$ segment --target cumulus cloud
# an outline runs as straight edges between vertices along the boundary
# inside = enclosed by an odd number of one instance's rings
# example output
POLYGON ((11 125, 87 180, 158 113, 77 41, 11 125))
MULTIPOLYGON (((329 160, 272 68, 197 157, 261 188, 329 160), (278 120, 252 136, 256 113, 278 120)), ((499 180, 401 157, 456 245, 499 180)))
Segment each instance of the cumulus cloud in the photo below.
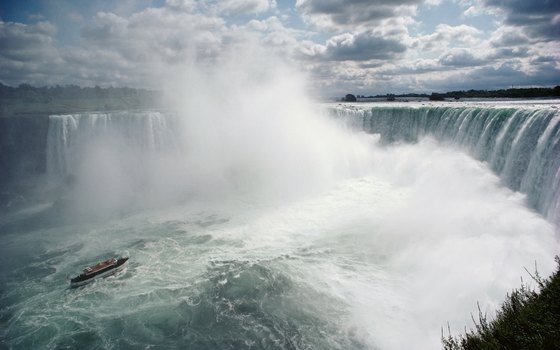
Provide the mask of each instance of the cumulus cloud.
POLYGON ((487 63, 483 58, 473 55, 469 50, 465 49, 458 49, 456 48, 449 51, 444 54, 439 58, 438 62, 441 66, 452 67, 477 67, 486 63, 487 63))
POLYGON ((494 47, 510 47, 528 44, 530 40, 524 33, 520 32, 517 28, 513 27, 501 27, 492 34, 490 38, 490 44, 494 47))
POLYGON ((244 11, 258 11, 275 8, 276 2, 269 1, 242 2, 249 7, 237 7, 241 2, 197 2, 171 0, 163 7, 156 8, 152 7, 127 15, 119 15, 113 12, 99 12, 83 24, 79 37, 79 44, 68 47, 58 48, 55 38, 56 27, 46 21, 31 25, 1 22, 0 43, 3 49, 0 53, 0 66, 3 82, 13 84, 24 82, 36 82, 40 85, 62 83, 71 83, 83 85, 106 85, 157 88, 151 84, 163 74, 177 67, 193 64, 209 67, 226 63, 235 54, 240 55, 246 53, 258 42, 279 56, 290 57, 299 45, 298 40, 305 32, 284 26, 281 20, 275 16, 260 20, 252 20, 244 25, 228 23, 225 17, 216 15, 216 6, 221 5, 229 13, 244 11), (44 67, 42 77, 37 76, 37 67, 44 67), (31 72, 36 78, 31 80, 31 72), (50 72, 50 78, 45 78, 50 72))
POLYGON ((5 82, 10 83, 20 83, 24 82, 39 83, 43 80, 49 81, 52 75, 57 73, 61 67, 61 61, 54 37, 57 29, 53 24, 45 21, 30 25, 20 23, 6 22, 0 21, 0 60, 0 75, 5 82))
POLYGON ((337 29, 364 27, 371 27, 377 25, 382 21, 390 18, 407 17, 414 15, 417 5, 423 2, 423 0, 345 0, 341 1, 337 0, 298 0, 296 3, 296 8, 306 20, 319 27, 336 30, 337 29))
POLYGON ((217 17, 201 16, 187 12, 175 11, 165 8, 150 8, 126 18, 121 17, 111 13, 98 13, 94 25, 84 29, 82 35, 88 45, 92 45, 99 51, 110 50, 119 54, 130 62, 149 63, 161 62, 167 64, 194 59, 205 59, 212 60, 216 58, 222 49, 224 36, 227 31, 223 20, 217 17))
POLYGON ((218 12, 228 15, 250 14, 254 14, 258 13, 265 12, 276 7, 276 2, 267 0, 222 0, 217 2, 216 9, 217 7, 218 12))
POLYGON ((405 45, 395 40, 388 39, 374 35, 372 32, 362 32, 354 34, 348 33, 335 36, 329 39, 326 45, 326 49, 323 55, 324 58, 335 61, 366 61, 380 59, 390 59, 407 50, 405 45))
POLYGON ((415 59, 403 61, 398 64, 390 64, 381 66, 381 69, 377 70, 377 74, 387 77, 398 77, 394 80, 398 80, 404 77, 409 76, 417 76, 428 73, 432 73, 437 71, 442 72, 442 67, 440 63, 439 63, 437 59, 415 59))
POLYGON ((453 45, 472 45, 478 42, 482 31, 474 27, 467 25, 452 26, 445 24, 438 24, 434 33, 420 37, 419 39, 423 46, 423 49, 429 51, 444 48, 453 45))
POLYGON ((557 19, 560 14, 560 1, 548 0, 534 0, 530 1, 524 0, 481 0, 482 5, 492 9, 496 9, 504 13, 506 17, 505 22, 507 24, 519 28, 530 36, 547 41, 558 41, 560 37, 560 23, 557 19))
POLYGON ((157 75, 158 68, 177 63, 200 60, 212 64, 228 46, 234 45, 240 36, 227 29, 223 19, 209 15, 202 16, 185 10, 188 3, 179 4, 175 1, 172 6, 160 8, 149 8, 126 17, 120 16, 110 12, 100 12, 95 15, 94 20, 82 29, 80 45, 69 48, 58 49, 54 37, 57 28, 47 22, 40 22, 34 25, 4 22, 0 23, 0 68, 3 72, 2 78, 6 83, 37 82, 41 85, 68 82, 86 85, 116 85, 149 86, 151 75, 157 75), (45 71, 40 82, 38 73, 40 70, 45 71))
POLYGON ((2 49, 0 53, 4 58, 22 61, 27 61, 40 58, 41 54, 49 56, 55 52, 54 41, 53 35, 56 33, 56 27, 48 22, 40 22, 34 25, 28 25, 19 23, 7 22, 0 22, 0 45, 2 49))
POLYGON ((422 5, 431 14, 446 8, 436 0, 299 0, 294 5, 268 0, 168 0, 156 7, 146 7, 119 5, 100 5, 90 8, 94 14, 71 6, 64 16, 53 17, 47 13, 33 16, 35 23, 0 22, 0 78, 4 83, 15 84, 29 82, 39 85, 63 83, 86 85, 106 85, 158 88, 151 85, 152 78, 188 62, 210 67, 226 63, 229 58, 241 55, 259 54, 249 52, 256 42, 262 50, 306 71, 322 91, 348 91, 354 86, 370 94, 383 88, 422 89, 432 83, 441 87, 444 79, 461 82, 474 82, 474 72, 482 72, 495 78, 487 77, 471 88, 484 88, 483 84, 498 82, 507 72, 520 81, 526 79, 532 84, 560 79, 558 45, 560 17, 558 1, 539 0, 532 2, 517 0, 455 0, 472 16, 483 14, 493 19, 494 30, 489 32, 469 16, 462 16, 456 25, 445 24, 445 17, 438 26, 422 17, 426 11, 417 11, 422 5), (72 43, 62 42, 72 32, 62 25, 70 25, 75 33, 72 43))
MULTIPOLYGON (((496 67, 490 66, 480 68, 465 72, 461 80, 463 86, 485 86, 496 89, 506 86, 526 86, 528 81, 535 85, 549 86, 557 83, 557 81, 550 71, 545 71, 539 70, 532 72, 525 71, 520 67, 518 62, 508 62, 496 67)), ((556 78, 560 72, 556 70, 556 78)))
POLYGON ((458 0, 459 5, 461 5, 465 9, 462 14, 463 18, 474 17, 485 14, 490 15, 497 16, 503 14, 503 11, 499 8, 493 7, 489 7, 484 4, 484 0, 458 0))
POLYGON ((525 46, 521 46, 519 47, 500 47, 489 51, 487 57, 493 59, 497 60, 504 59, 529 57, 529 48, 525 46))
POLYGON ((291 54, 296 50, 299 45, 299 39, 304 37, 308 34, 304 30, 299 30, 287 27, 282 22, 282 20, 275 16, 272 16, 262 20, 250 20, 246 26, 242 27, 250 32, 260 33, 261 43, 273 49, 278 47, 279 51, 278 54, 291 54))
POLYGON ((197 8, 197 4, 196 0, 166 0, 166 6, 171 9, 178 11, 187 12, 192 12, 197 8))

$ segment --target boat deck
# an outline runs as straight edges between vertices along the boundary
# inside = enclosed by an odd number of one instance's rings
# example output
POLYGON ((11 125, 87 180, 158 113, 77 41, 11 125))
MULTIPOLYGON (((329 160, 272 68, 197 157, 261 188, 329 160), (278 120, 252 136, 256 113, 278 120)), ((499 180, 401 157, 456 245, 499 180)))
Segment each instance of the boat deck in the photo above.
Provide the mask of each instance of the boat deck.
POLYGON ((111 258, 107 260, 86 268, 83 272, 87 275, 95 273, 108 267, 113 265, 118 261, 114 258, 111 258))

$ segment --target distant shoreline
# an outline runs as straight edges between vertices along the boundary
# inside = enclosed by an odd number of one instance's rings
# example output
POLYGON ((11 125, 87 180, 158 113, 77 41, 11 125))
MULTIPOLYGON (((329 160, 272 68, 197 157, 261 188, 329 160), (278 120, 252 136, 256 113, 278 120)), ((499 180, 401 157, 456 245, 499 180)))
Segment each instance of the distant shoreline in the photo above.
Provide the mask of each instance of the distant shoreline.
POLYGON ((367 96, 358 94, 348 94, 344 97, 338 99, 338 101, 353 102, 358 102, 362 101, 371 102, 385 100, 385 101, 408 100, 425 101, 423 100, 440 101, 450 99, 454 100, 467 99, 524 99, 547 98, 560 98, 560 85, 552 88, 517 88, 494 90, 481 90, 453 91, 442 93, 431 92, 431 94, 419 93, 394 94, 390 93, 383 95, 371 95, 367 96))
MULTIPOLYGON (((17 87, 11 87, 0 83, 0 117, 36 116, 41 115, 88 112, 94 111, 105 112, 120 110, 157 109, 163 109, 161 92, 142 89, 136 89, 125 87, 118 88, 82 87, 73 85, 46 87, 36 87, 26 84, 22 84, 17 87)), ((560 98, 560 85, 553 88, 527 88, 496 90, 479 90, 453 91, 442 93, 424 93, 390 94, 370 96, 348 94, 342 98, 325 99, 324 102, 415 102, 438 101, 513 101, 523 99, 551 99, 560 98)))
MULTIPOLYGON (((389 103, 393 102, 397 103, 416 102, 447 102, 451 103, 456 102, 501 102, 538 101, 549 101, 560 100, 560 96, 555 96, 551 97, 530 97, 508 98, 497 97, 483 98, 461 98, 457 99, 453 98, 445 98, 442 100, 431 100, 427 97, 416 97, 412 98, 406 97, 397 97, 394 99, 389 100, 385 97, 372 97, 360 98, 350 103, 389 103)), ((339 103, 348 103, 348 101, 338 100, 328 100, 324 102, 339 103)))
POLYGON ((0 117, 12 117, 86 112, 93 111, 105 112, 119 110, 152 109, 161 108, 161 92, 141 89, 119 88, 81 87, 74 85, 47 87, 36 87, 26 84, 22 84, 17 87, 6 86, 0 83, 0 117))

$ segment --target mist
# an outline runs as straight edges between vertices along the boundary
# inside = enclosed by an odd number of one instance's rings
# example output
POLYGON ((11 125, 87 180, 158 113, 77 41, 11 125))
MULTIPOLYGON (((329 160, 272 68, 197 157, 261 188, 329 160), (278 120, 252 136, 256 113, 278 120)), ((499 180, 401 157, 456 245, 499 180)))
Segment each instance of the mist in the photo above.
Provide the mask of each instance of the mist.
POLYGON ((441 144, 427 137, 418 144, 391 147, 377 154, 378 176, 394 185, 402 195, 401 204, 393 212, 366 224, 370 229, 362 233, 372 256, 386 256, 387 260, 382 263, 399 293, 396 298, 382 292, 379 299, 364 291, 356 293, 360 306, 357 317, 369 319, 368 313, 381 306, 385 313, 375 316, 369 334, 384 348, 435 348, 439 346, 439 329, 444 328, 447 332, 447 323, 454 334, 462 333, 466 327, 473 328, 469 315, 477 315, 477 303, 482 312, 492 318, 506 294, 519 285, 521 279, 534 288, 535 284, 524 270, 533 271, 537 266, 539 273, 548 276, 555 267, 553 259, 560 246, 554 225, 532 210, 528 210, 524 195, 514 192, 503 186, 499 178, 493 174, 486 164, 474 160, 459 150, 441 144), (386 298, 396 311, 379 301, 386 298), (410 334, 405 341, 398 334, 410 334))
MULTIPOLYGON (((287 3, 227 1, 164 1, 152 6, 95 4, 76 11, 58 11, 46 5, 29 12, 25 6, 10 6, 11 16, 4 18, 7 63, 19 68, 8 79, 16 85, 21 80, 112 86, 116 88, 57 88, 3 87, 9 102, 2 114, 13 113, 2 132, 0 163, 13 167, 0 195, 8 205, 0 211, 0 342, 8 348, 39 348, 322 349, 440 349, 442 332, 456 335, 473 328, 478 309, 491 320, 509 292, 523 284, 538 290, 528 271, 550 276, 560 247, 560 161, 560 119, 558 101, 485 102, 449 101, 346 103, 316 101, 313 97, 331 92, 368 94, 404 87, 404 91, 451 84, 489 73, 503 80, 504 72, 532 77, 514 67, 531 68, 534 77, 551 70, 546 38, 521 38, 519 49, 536 42, 523 64, 496 55, 515 28, 496 26, 496 32, 480 31, 470 24, 434 25, 434 33, 409 33, 407 26, 429 12, 417 5, 394 7, 385 18, 342 18, 353 6, 321 6, 311 1, 287 3), (109 257, 129 257, 126 268, 111 276, 89 274, 85 285, 72 289, 69 279, 109 257), (478 54, 449 50, 458 35, 492 51, 478 54), (409 63, 413 46, 429 55, 409 63), (464 59, 475 65, 455 72, 464 59), (34 180, 18 179, 20 172, 34 180), (71 14, 58 22, 59 13, 71 14)), ((377 4, 360 8, 366 13, 378 13, 377 4)))
MULTIPOLYGON (((54 144, 62 135, 75 134, 58 147, 66 148, 61 171, 50 171, 60 180, 62 174, 76 176, 70 195, 74 203, 68 212, 69 216, 101 217, 118 215, 142 208, 154 208, 190 201, 218 200, 241 194, 265 202, 283 201, 322 191, 333 186, 338 180, 362 174, 371 166, 368 136, 359 137, 342 128, 308 97, 303 75, 280 60, 261 53, 255 56, 224 59, 224 63, 214 66, 191 63, 173 67, 169 71, 159 72, 165 109, 136 116, 120 113, 85 114, 71 118, 63 123, 62 130, 52 130, 54 144)), ((51 145, 52 153, 60 156, 60 151, 51 145)))
MULTIPOLYGON (((371 348, 392 349, 412 348, 423 349, 439 348, 442 328, 447 333, 448 323, 453 335, 474 327, 470 315, 477 315, 477 307, 492 319, 506 294, 519 285, 521 279, 532 288, 537 287, 525 270, 534 271, 536 263, 540 274, 547 275, 554 270, 554 257, 560 246, 553 225, 526 207, 523 196, 504 187, 488 167, 456 149, 448 149, 427 137, 417 144, 384 146, 375 143, 371 148, 371 160, 374 166, 368 174, 339 182, 333 189, 290 205, 272 209, 253 209, 248 224, 218 229, 217 236, 243 240, 245 249, 260 258, 286 253, 291 259, 285 265, 293 279, 314 293, 329 295, 329 302, 321 299, 311 306, 326 309, 320 319, 333 317, 328 312, 335 312, 342 332, 371 348), (325 307, 325 302, 334 305, 336 312, 325 307)), ((231 255, 239 256, 236 249, 231 255)))
MULTIPOLYGON (((537 261, 539 273, 546 276, 553 270, 553 258, 559 247, 554 225, 527 207, 525 196, 504 186, 487 164, 475 160, 460 150, 425 136, 413 144, 387 144, 380 141, 380 136, 362 133, 329 116, 327 111, 308 96, 305 76, 281 60, 263 55, 224 58, 219 65, 186 64, 168 71, 159 71, 166 109, 156 111, 74 115, 52 117, 52 140, 64 140, 64 144, 51 143, 52 164, 59 164, 49 171, 56 178, 70 174, 76 178, 66 189, 71 204, 63 210, 64 216, 85 219, 118 219, 128 217, 163 217, 162 223, 206 212, 229 218, 208 231, 213 238, 232 244, 219 257, 227 261, 291 257, 279 268, 299 289, 329 297, 310 302, 320 311, 325 303, 332 304, 341 321, 341 333, 367 346, 388 349, 438 347, 442 326, 458 333, 471 325, 470 316, 480 304, 482 311, 492 316, 507 293, 517 286, 525 268, 530 269, 537 261)), ((316 318, 330 322, 332 317, 317 310, 316 318)))

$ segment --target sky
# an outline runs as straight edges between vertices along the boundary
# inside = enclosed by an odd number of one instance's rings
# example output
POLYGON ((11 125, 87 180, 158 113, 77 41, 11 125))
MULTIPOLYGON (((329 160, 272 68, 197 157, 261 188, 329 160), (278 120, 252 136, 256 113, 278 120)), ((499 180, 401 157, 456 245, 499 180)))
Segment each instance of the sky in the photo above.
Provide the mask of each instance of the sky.
POLYGON ((37 86, 74 84, 82 86, 158 88, 153 74, 163 67, 173 69, 186 63, 203 66, 217 65, 233 57, 265 52, 304 73, 310 89, 323 96, 338 96, 348 93, 368 95, 374 94, 530 87, 560 85, 560 0, 216 0, 122 0, 118 1, 26 0, 12 1, 0 0, 0 83, 13 86, 25 83, 37 86))

